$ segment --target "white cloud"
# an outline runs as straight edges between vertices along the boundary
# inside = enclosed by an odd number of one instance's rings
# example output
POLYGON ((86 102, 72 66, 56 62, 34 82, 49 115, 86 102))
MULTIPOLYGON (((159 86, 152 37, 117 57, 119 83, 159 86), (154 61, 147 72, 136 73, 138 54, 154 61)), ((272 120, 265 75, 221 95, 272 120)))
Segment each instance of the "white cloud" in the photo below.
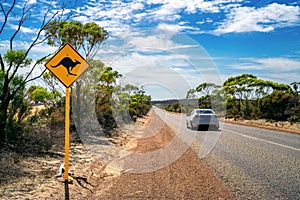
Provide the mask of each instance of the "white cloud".
POLYGON ((181 23, 181 25, 179 24, 174 24, 160 23, 157 28, 160 30, 170 32, 175 32, 173 33, 180 32, 183 30, 199 30, 196 28, 194 28, 190 26, 182 25, 186 23, 181 23))
POLYGON ((187 1, 186 7, 186 11, 189 13, 196 13, 198 11, 203 12, 216 13, 220 12, 220 10, 217 4, 213 2, 203 1, 204 0, 199 0, 197 1, 187 1))
POLYGON ((286 27, 295 25, 299 24, 300 18, 299 19, 300 9, 298 6, 289 6, 282 4, 273 3, 265 7, 260 8, 248 7, 238 7, 232 10, 227 16, 227 17, 214 32, 216 34, 224 34, 234 32, 250 32, 254 31, 263 32, 268 32, 272 31, 276 28, 286 27))
POLYGON ((168 37, 160 30, 156 32, 155 31, 143 32, 129 32, 129 34, 123 34, 119 38, 115 36, 111 42, 113 44, 107 48, 103 48, 98 56, 102 56, 101 60, 107 65, 111 66, 122 74, 123 74, 124 82, 129 82, 132 84, 139 84, 144 83, 146 87, 151 86, 146 90, 156 98, 169 98, 166 93, 157 94, 156 91, 150 89, 153 88, 167 88, 174 91, 177 97, 184 98, 188 89, 194 88, 202 82, 214 82, 217 84, 221 84, 221 77, 211 59, 201 47, 194 41, 186 37, 181 37, 177 34, 172 37, 168 37), (157 85, 157 87, 153 87, 153 85, 157 85))
POLYGON ((300 74, 295 72, 288 72, 286 73, 277 73, 261 74, 257 76, 260 78, 266 80, 270 80, 278 83, 282 83, 289 84, 295 81, 299 81, 299 78, 300 74))
POLYGON ((47 45, 43 44, 39 44, 39 45, 34 46, 31 51, 31 55, 34 59, 38 59, 44 56, 51 54, 51 53, 55 53, 58 49, 58 47, 54 47, 47 45))
POLYGON ((112 34, 117 35, 121 33, 126 30, 130 30, 134 27, 136 23, 140 23, 147 18, 148 14, 144 9, 144 4, 139 1, 132 2, 127 3, 122 1, 109 1, 111 2, 93 1, 95 2, 90 2, 84 6, 81 7, 74 10, 77 15, 74 19, 85 23, 85 22, 90 21, 94 21, 98 24, 106 29, 112 34))
POLYGON ((123 76, 123 81, 122 79, 123 84, 129 83, 141 86, 144 86, 147 92, 156 99, 160 98, 165 99, 172 97, 173 98, 185 98, 186 92, 190 87, 188 80, 184 77, 182 73, 178 73, 177 71, 172 68, 169 68, 165 66, 154 67, 151 65, 145 65, 138 67, 134 68, 123 76))
POLYGON ((244 71, 249 72, 257 76, 262 79, 266 80, 270 80, 276 82, 288 84, 294 81, 298 81, 300 76, 300 61, 286 58, 279 57, 275 57, 273 58, 247 58, 241 59, 241 63, 239 64, 228 66, 234 69, 235 69, 241 73, 244 71))
POLYGON ((111 65, 118 70, 123 73, 125 73, 136 68, 143 66, 151 66, 154 68, 156 68, 160 66, 169 67, 173 69, 183 69, 182 66, 190 66, 190 64, 185 60, 186 58, 181 57, 178 55, 174 53, 170 52, 165 52, 165 56, 164 54, 159 54, 159 52, 154 49, 153 49, 152 53, 149 53, 145 54, 139 51, 135 51, 129 52, 123 55, 116 56, 114 60, 110 61, 110 65, 111 65))
POLYGON ((187 31, 198 34, 205 33, 205 30, 199 30, 196 24, 207 24, 212 25, 213 21, 222 19, 215 16, 223 12, 226 16, 226 20, 219 23, 217 29, 213 31, 206 31, 206 33, 219 34, 223 34, 233 32, 244 32, 255 31, 268 32, 274 30, 275 28, 289 26, 293 25, 299 21, 299 7, 295 6, 290 6, 274 3, 262 8, 246 7, 241 5, 242 0, 217 0, 213 1, 199 0, 148 0, 146 1, 138 0, 131 2, 127 2, 123 0, 109 1, 96 0, 88 2, 85 6, 75 9, 78 17, 74 19, 84 22, 89 21, 95 21, 99 24, 105 24, 105 28, 115 35, 116 30, 118 35, 121 30, 134 28, 142 26, 156 26, 158 23, 160 28, 169 29, 173 31, 187 31), (200 15, 198 23, 192 24, 188 18, 184 18, 190 15, 200 15), (201 13, 206 13, 215 14, 206 19, 201 19, 201 13))
POLYGON ((268 70, 273 72, 271 73, 278 73, 285 72, 298 71, 299 74, 300 72, 300 61, 294 60, 293 60, 286 58, 277 57, 275 58, 247 58, 243 59, 245 62, 238 65, 234 65, 230 67, 234 69, 247 70, 268 70))
POLYGON ((147 13, 136 13, 138 14, 134 14, 133 17, 134 18, 133 21, 136 22, 140 22, 146 18, 147 17, 147 13))
POLYGON ((224 0, 218 1, 192 0, 175 0, 177 1, 171 0, 149 0, 145 3, 152 5, 161 5, 157 11, 157 14, 170 14, 174 13, 178 14, 179 11, 184 11, 188 13, 195 13, 199 11, 201 12, 214 13, 220 12, 220 5, 225 4, 223 3, 227 4, 233 2, 240 2, 240 0, 224 0))
MULTIPOLYGON (((35 28, 28 28, 23 26, 20 28, 20 32, 27 34, 30 33, 36 33, 37 31, 37 29, 35 28)), ((18 25, 9 24, 9 27, 14 30, 17 30, 18 29, 18 25)))
POLYGON ((300 72, 300 61, 293 60, 285 58, 264 58, 260 59, 255 60, 265 69, 269 69, 276 73, 285 72, 296 71, 300 72))
MULTIPOLYGON (((191 0, 150 0, 144 1, 140 0, 131 2, 126 2, 122 0, 106 2, 94 0, 96 1, 89 2, 84 6, 75 10, 78 16, 78 17, 74 19, 84 22, 88 21, 98 21, 100 25, 105 21, 110 21, 113 23, 106 23, 105 27, 109 30, 123 29, 124 26, 129 29, 133 27, 144 26, 148 26, 152 23, 156 25, 161 23, 160 27, 165 26, 164 28, 172 29, 176 31, 181 31, 186 30, 199 33, 199 29, 187 23, 189 21, 182 20, 184 12, 189 14, 208 13, 217 13, 224 9, 232 8, 238 5, 237 3, 242 0, 221 0, 213 1, 197 0, 199 1, 191 0), (166 24, 172 24, 167 27, 166 24)), ((211 21, 207 21, 205 22, 211 23, 211 21)))
MULTIPOLYGON (((36 45, 32 48, 28 57, 33 59, 35 60, 54 52, 59 48, 55 47, 52 47, 48 45, 44 44, 38 44, 40 45, 36 45)), ((13 45, 14 45, 15 50, 26 50, 30 47, 31 43, 27 41, 23 40, 25 41, 14 41, 13 45)), ((4 40, 0 42, 0 53, 4 54, 9 48, 9 40, 4 40)))
POLYGON ((28 4, 35 4, 36 2, 36 0, 28 0, 28 4))
POLYGON ((152 21, 175 21, 180 19, 182 17, 177 13, 179 12, 178 10, 168 6, 163 6, 159 8, 148 12, 148 14, 147 18, 152 21))
POLYGON ((37 33, 38 29, 33 28, 21 27, 21 29, 20 29, 22 33, 26 33, 24 34, 31 33, 37 33))
POLYGON ((132 10, 140 10, 144 8, 144 4, 143 4, 139 2, 136 2, 132 4, 131 7, 132 10))
POLYGON ((174 47, 174 43, 172 41, 166 40, 163 38, 157 37, 152 35, 152 36, 141 37, 137 37, 133 38, 128 41, 128 44, 133 45, 134 48, 140 49, 147 48, 164 49, 170 49, 174 47))
POLYGON ((120 52, 124 50, 136 50, 146 52, 152 52, 153 50, 158 51, 167 51, 172 52, 170 51, 176 52, 180 49, 196 48, 200 46, 190 38, 177 32, 171 30, 175 28, 171 25, 169 26, 173 27, 168 30, 165 29, 161 30, 162 28, 158 26, 158 27, 151 29, 142 29, 136 30, 132 29, 131 32, 125 31, 125 30, 120 34, 112 36, 111 41, 110 39, 106 42, 111 44, 110 48, 117 47, 116 52, 120 52), (112 44, 113 41, 118 41, 121 43, 112 44), (176 37, 176 41, 171 37, 176 37))

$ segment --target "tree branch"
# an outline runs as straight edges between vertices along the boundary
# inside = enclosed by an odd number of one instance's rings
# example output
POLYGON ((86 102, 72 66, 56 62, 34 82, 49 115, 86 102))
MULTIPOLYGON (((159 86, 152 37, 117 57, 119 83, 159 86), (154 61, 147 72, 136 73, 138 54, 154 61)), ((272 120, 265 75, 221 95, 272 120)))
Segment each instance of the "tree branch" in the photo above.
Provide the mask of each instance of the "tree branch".
POLYGON ((28 83, 28 82, 33 81, 41 77, 43 74, 47 69, 45 68, 41 74, 40 75, 26 81, 22 81, 24 82, 22 83, 13 91, 12 90, 11 96, 15 96, 16 94, 21 88, 22 87, 28 83))
MULTIPOLYGON (((57 15, 60 20, 63 16, 63 12, 65 8, 63 4, 60 10, 57 10, 47 21, 48 14, 50 13, 51 9, 51 5, 49 5, 49 6, 43 17, 43 21, 42 22, 39 30, 36 36, 29 46, 25 53, 24 59, 26 59, 29 53, 33 47, 37 45, 42 43, 48 39, 46 36, 43 40, 39 40, 40 36, 46 25, 50 23, 57 15)), ((41 77, 43 74, 47 69, 45 68, 41 74, 35 77, 31 78, 29 78, 32 74, 37 65, 43 60, 51 55, 50 53, 49 55, 45 56, 37 61, 36 62, 31 69, 24 79, 23 83, 20 84, 17 88, 12 91, 11 92, 11 96, 13 96, 25 85, 29 82, 33 81, 41 77)), ((10 40, 10 47, 12 50, 12 45, 15 38, 17 34, 20 30, 22 25, 26 20, 29 12, 30 10, 33 6, 27 9, 25 3, 24 5, 21 18, 19 22, 18 27, 14 34, 13 35, 10 40)), ((15 67, 14 72, 9 77, 9 71, 12 69, 13 65, 11 64, 6 72, 5 77, 5 83, 9 84, 10 82, 15 76, 20 67, 21 67, 22 63, 18 63, 15 67)), ((69 16, 65 17, 69 19, 69 16)), ((0 66, 3 68, 4 64, 3 62, 3 66, 0 66)))
MULTIPOLYGON (((26 51, 24 58, 25 60, 28 55, 31 49, 35 46, 42 43, 47 40, 46 36, 43 40, 38 41, 42 32, 43 31, 45 26, 49 23, 59 14, 60 10, 56 11, 46 22, 46 19, 50 11, 50 4, 49 6, 43 17, 43 20, 39 30, 35 38, 32 42, 29 47, 26 51)), ((20 31, 21 26, 24 22, 26 19, 27 14, 29 10, 30 9, 25 10, 26 5, 24 5, 23 10, 22 17, 20 20, 18 28, 20 31)), ((25 82, 26 83, 30 81, 35 80, 34 78, 32 79, 27 80, 34 70, 39 61, 37 61, 29 72, 24 80, 25 82)), ((21 65, 21 63, 19 63, 16 67, 12 75, 11 74, 11 78, 13 78, 20 67, 21 65)), ((14 35, 11 39, 11 48, 12 46, 12 42, 14 38, 18 31, 16 31, 14 35)), ((49 55, 45 56, 44 57, 40 59, 40 61, 43 60, 51 55, 50 53, 49 55)), ((64 10, 64 6, 62 9, 62 14, 64 10)), ((58 17, 61 18, 62 16, 62 15, 58 17)), ((9 68, 10 71, 11 67, 11 65, 9 68)))
POLYGON ((8 13, 6 13, 2 4, 2 2, 0 5, 2 13, 3 11, 4 17, 4 21, 2 25, 0 30, 0 34, 1 34, 7 22, 8 16, 14 7, 16 3, 16 0, 13 0, 13 3, 9 10, 6 12, 8 13))
MULTIPOLYGON (((65 5, 62 5, 61 10, 56 11, 46 22, 46 19, 51 9, 50 8, 50 4, 49 6, 43 17, 43 20, 39 30, 35 38, 27 50, 25 55, 27 56, 32 48, 37 45, 42 43, 46 41, 49 37, 45 37, 45 38, 39 41, 40 36, 42 32, 45 28, 54 18, 58 16, 58 19, 61 19, 63 17, 63 13, 65 8, 65 5), (62 13, 59 15, 60 11, 62 13)), ((69 17, 70 16, 65 17, 68 19, 69 17)))
POLYGON ((40 75, 37 76, 33 78, 29 79, 24 82, 24 84, 28 84, 27 83, 37 79, 41 77, 42 77, 42 76, 47 69, 45 68, 40 75))
POLYGON ((31 8, 32 10, 33 6, 29 7, 30 8, 26 9, 27 2, 26 2, 23 7, 22 9, 22 13, 21 18, 19 21, 18 27, 17 29, 12 36, 10 40, 10 50, 14 49, 13 48, 13 45, 12 47, 14 39, 20 30, 22 25, 25 21, 28 13, 31 8))
POLYGON ((25 84, 26 83, 28 82, 32 79, 29 79, 29 81, 27 80, 34 70, 36 66, 42 62, 44 60, 52 54, 48 54, 48 55, 43 57, 37 61, 36 62, 33 67, 32 67, 30 71, 24 79, 25 84))
POLYGON ((0 55, 0 59, 1 69, 4 73, 5 70, 5 67, 2 57, 1 53, 0 55))

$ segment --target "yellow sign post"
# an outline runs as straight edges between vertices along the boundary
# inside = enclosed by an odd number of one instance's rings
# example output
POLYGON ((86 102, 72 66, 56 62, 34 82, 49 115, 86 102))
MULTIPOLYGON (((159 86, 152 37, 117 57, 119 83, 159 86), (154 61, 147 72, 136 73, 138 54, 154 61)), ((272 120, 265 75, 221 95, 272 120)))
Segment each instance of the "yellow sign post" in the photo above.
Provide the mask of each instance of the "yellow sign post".
POLYGON ((45 65, 48 70, 52 72, 54 76, 58 78, 66 88, 65 107, 65 155, 64 178, 66 182, 68 180, 69 164, 68 166, 69 160, 69 139, 70 117, 70 87, 77 79, 81 75, 88 69, 89 65, 81 55, 69 44, 65 44, 45 65))
POLYGON ((69 168, 68 164, 69 162, 69 136, 70 118, 70 88, 66 88, 65 106, 65 160, 64 164, 65 162, 64 170, 65 168, 64 175, 64 179, 67 180, 68 180, 68 176, 69 168))

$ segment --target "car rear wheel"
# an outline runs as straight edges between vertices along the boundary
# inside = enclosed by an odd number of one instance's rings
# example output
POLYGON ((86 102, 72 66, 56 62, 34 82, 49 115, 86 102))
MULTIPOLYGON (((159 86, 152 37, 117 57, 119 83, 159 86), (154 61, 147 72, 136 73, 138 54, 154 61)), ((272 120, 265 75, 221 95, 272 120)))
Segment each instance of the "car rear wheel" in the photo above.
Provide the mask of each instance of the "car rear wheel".
POLYGON ((215 128, 215 130, 219 130, 219 125, 216 125, 215 128))
POLYGON ((186 125, 189 130, 190 128, 190 126, 187 120, 186 125))
POLYGON ((219 130, 219 126, 217 125, 214 125, 210 126, 212 130, 219 130))
POLYGON ((193 126, 192 122, 190 122, 190 124, 191 130, 195 130, 197 128, 193 126))

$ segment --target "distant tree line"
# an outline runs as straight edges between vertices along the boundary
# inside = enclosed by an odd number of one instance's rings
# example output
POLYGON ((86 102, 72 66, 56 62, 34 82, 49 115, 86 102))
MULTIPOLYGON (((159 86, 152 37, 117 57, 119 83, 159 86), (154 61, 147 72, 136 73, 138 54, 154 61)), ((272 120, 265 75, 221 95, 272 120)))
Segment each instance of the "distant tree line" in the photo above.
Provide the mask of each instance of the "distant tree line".
MULTIPOLYGON (((198 101, 197 107, 202 108, 212 108, 218 110, 218 108, 223 106, 224 110, 220 109, 220 111, 226 111, 226 113, 219 113, 227 117, 249 119, 261 119, 290 121, 291 123, 300 121, 300 101, 299 97, 300 87, 300 82, 294 82, 289 84, 282 84, 260 79, 251 74, 244 74, 231 77, 224 82, 222 86, 217 85, 213 83, 201 83, 195 88, 188 90, 186 98, 196 100, 198 101)), ((182 104, 177 103, 165 105, 165 109, 176 112, 185 112, 192 108, 182 104)))
POLYGON ((181 113, 185 113, 194 108, 196 107, 194 106, 198 104, 198 100, 196 99, 169 99, 167 100, 162 100, 152 101, 152 104, 171 112, 181 113))

